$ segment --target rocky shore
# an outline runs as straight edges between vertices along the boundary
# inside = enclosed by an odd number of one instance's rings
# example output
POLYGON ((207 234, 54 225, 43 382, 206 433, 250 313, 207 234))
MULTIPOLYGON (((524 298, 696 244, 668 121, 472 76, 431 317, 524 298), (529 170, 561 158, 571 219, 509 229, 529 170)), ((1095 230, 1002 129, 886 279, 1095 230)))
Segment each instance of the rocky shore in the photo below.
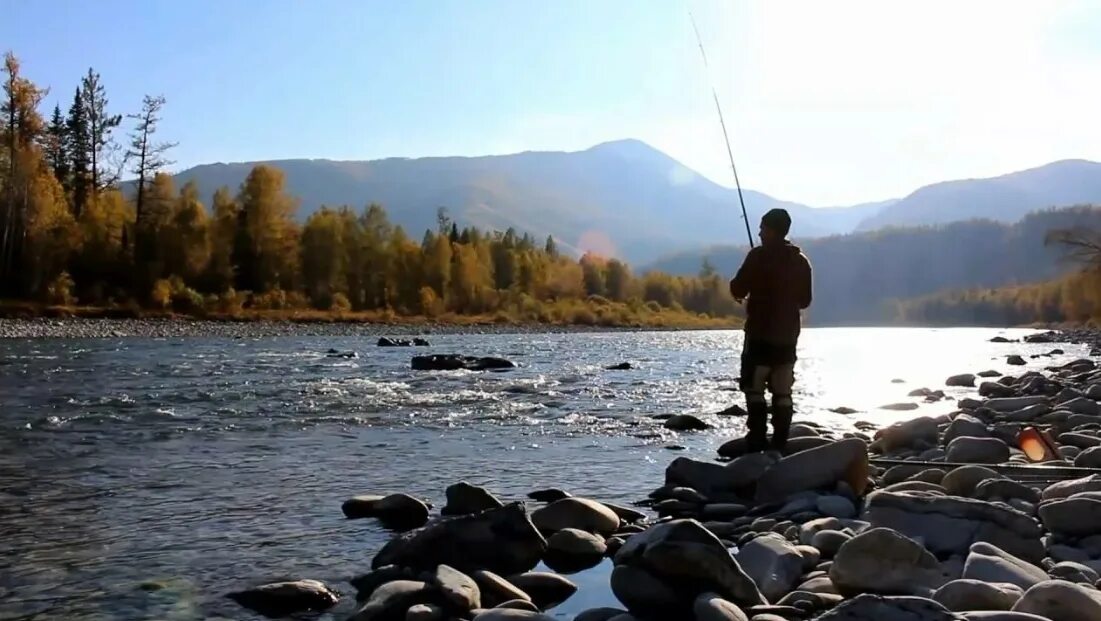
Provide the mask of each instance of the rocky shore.
MULTIPOLYGON (((453 334, 510 334, 608 332, 618 328, 577 326, 490 324, 486 325, 417 324, 377 324, 357 322, 321 321, 201 320, 182 318, 163 319, 67 318, 0 318, 0 338, 155 338, 215 337, 220 338, 256 338, 290 336, 305 337, 348 336, 424 335, 453 334)), ((647 328, 621 328, 625 330, 639 331, 647 328)))
MULTIPOLYGON (((425 501, 405 494, 351 497, 341 508, 348 519, 375 519, 400 532, 374 556, 370 571, 350 581, 358 603, 352 621, 513 620, 549 621, 548 610, 571 597, 579 587, 568 576, 611 559, 610 590, 621 606, 583 611, 573 621, 1096 621, 1101 617, 1101 369, 1094 360, 1084 359, 1015 377, 983 377, 973 398, 960 400, 957 411, 940 417, 919 417, 868 433, 857 431, 835 436, 812 422, 796 423, 786 452, 746 454, 742 438, 726 442, 713 462, 677 457, 666 469, 664 481, 635 509, 550 489, 531 492, 532 503, 503 503, 491 491, 462 482, 449 487, 439 518, 425 501), (1019 447, 1019 434, 1045 431, 1055 453, 1034 464, 1019 447)), ((229 594, 240 604, 272 617, 328 609, 340 601, 339 589, 306 579, 258 586, 229 594)), ((1049 337, 1074 338, 1098 345, 1096 333, 1049 337)))

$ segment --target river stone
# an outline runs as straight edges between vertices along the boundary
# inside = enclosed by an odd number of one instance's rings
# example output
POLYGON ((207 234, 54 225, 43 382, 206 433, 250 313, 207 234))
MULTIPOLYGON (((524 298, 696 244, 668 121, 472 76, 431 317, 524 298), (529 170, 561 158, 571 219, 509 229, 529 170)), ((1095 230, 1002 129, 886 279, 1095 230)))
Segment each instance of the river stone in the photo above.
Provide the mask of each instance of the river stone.
POLYGON ((946 381, 946 385, 952 387, 975 387, 976 375, 968 373, 951 376, 946 381))
POLYGON ((471 576, 478 585, 484 606, 496 606, 508 601, 517 600, 524 600, 531 601, 531 597, 525 592, 504 578, 492 572, 484 570, 471 571, 471 576))
POLYGON ((1053 621, 1095 621, 1101 618, 1101 591, 1061 580, 1050 580, 1038 584, 1030 588, 1012 609, 1013 611, 1030 613, 1049 618, 1053 621))
POLYGON ((446 618, 444 610, 437 606, 429 604, 418 604, 409 608, 406 613, 404 619, 406 621, 442 621, 446 618))
POLYGON ((835 441, 833 438, 820 436, 805 436, 789 439, 781 453, 785 456, 790 455, 814 448, 827 445, 835 441))
POLYGON ((998 412, 1004 413, 1018 411, 1022 409, 1039 405, 1046 405, 1049 399, 1045 396, 1025 396, 1023 397, 999 398, 988 399, 983 403, 983 407, 998 412))
POLYGON ((1052 578, 1073 582, 1086 584, 1092 586, 1098 582, 1101 578, 1097 571, 1083 564, 1075 562, 1064 561, 1056 564, 1049 572, 1052 578))
POLYGON ((996 438, 963 436, 954 439, 947 445, 947 461, 955 463, 966 463, 999 464, 1009 460, 1010 454, 1009 447, 1002 441, 996 438))
POLYGON ((533 603, 540 609, 545 610, 563 602, 574 594, 578 589, 577 585, 568 579, 557 574, 545 572, 528 572, 511 577, 507 580, 528 595, 533 603))
POLYGON ((485 488, 473 485, 465 481, 461 481, 448 487, 446 491, 447 504, 441 511, 441 515, 463 515, 475 513, 486 510, 503 507, 503 503, 485 488))
POLYGON ((1073 457, 1074 466, 1086 468, 1101 468, 1101 447, 1090 447, 1073 457))
POLYGON ((551 503, 566 498, 572 497, 572 494, 563 490, 556 488, 546 488, 548 489, 535 490, 527 494, 528 498, 540 502, 551 503))
POLYGON ((748 617, 738 606, 714 593, 703 593, 694 600, 693 607, 694 621, 749 621, 748 617))
POLYGON ((927 467, 915 464, 900 464, 891 467, 882 475, 882 484, 886 486, 906 481, 919 474, 926 471, 927 467))
POLYGON ((977 486, 984 480, 1002 478, 999 474, 992 469, 977 465, 968 465, 953 469, 946 474, 941 484, 951 495, 967 497, 972 496, 977 486))
POLYGON ((866 497, 864 517, 874 526, 891 528, 923 543, 926 548, 938 555, 967 554, 972 544, 978 541, 985 541, 1028 561, 1038 561, 1045 555, 1041 540, 1042 530, 1030 516, 1006 506, 962 497, 926 495, 910 492, 877 491, 866 497))
POLYGON ((376 569, 386 565, 395 565, 422 570, 434 570, 437 565, 445 564, 465 572, 483 568, 508 574, 526 571, 535 566, 544 555, 546 542, 530 520, 522 503, 510 503, 504 507, 466 516, 443 518, 417 530, 402 534, 388 542, 374 557, 371 567, 376 569))
POLYGON ((605 554, 607 547, 605 540, 601 537, 578 529, 563 529, 553 534, 547 541, 547 555, 556 555, 564 557, 585 559, 594 557, 599 558, 605 554))
POLYGON ((473 618, 473 621, 557 621, 555 618, 541 613, 524 610, 499 608, 482 611, 473 618))
POLYGON ((465 612, 477 608, 481 608, 481 596, 479 586, 472 578, 461 572, 446 565, 440 564, 427 582, 441 592, 445 602, 457 609, 465 612))
POLYGON ((853 538, 841 546, 834 558, 829 574, 831 581, 843 595, 853 595, 861 593, 877 593, 891 595, 929 595, 944 582, 937 559, 918 543, 893 530, 885 528, 873 528, 853 538))
POLYGON ((1044 503, 1039 506, 1039 516, 1045 527, 1052 532, 1072 537, 1083 537, 1096 534, 1101 534, 1101 497, 1088 496, 1084 493, 1067 498, 1044 503))
POLYGON ((921 597, 903 596, 888 597, 870 594, 863 594, 842 603, 828 612, 814 619, 817 621, 959 621, 959 617, 935 601, 921 597))
POLYGON ((479 371, 486 370, 499 370, 515 368, 517 364, 504 359, 492 357, 474 357, 451 354, 436 354, 424 356, 414 356, 411 362, 411 368, 416 371, 440 371, 469 370, 479 371))
POLYGON ((425 582, 408 580, 396 580, 383 585, 376 589, 368 600, 348 621, 388 621, 392 619, 403 619, 406 611, 412 606, 418 604, 433 603, 439 596, 435 590, 428 588, 425 582))
POLYGON ((611 509, 596 501, 583 498, 571 497, 554 502, 533 512, 531 518, 532 523, 542 532, 551 532, 571 528, 607 535, 613 533, 620 526, 620 519, 611 509))
POLYGON ((749 510, 745 505, 730 503, 715 503, 705 505, 702 512, 702 518, 709 520, 732 520, 742 516, 749 510))
POLYGON ((647 514, 629 507, 622 506, 617 504, 606 502, 600 502, 619 517, 622 525, 635 523, 644 520, 648 517, 647 514))
POLYGON ((748 576, 755 582, 761 593, 768 601, 775 601, 790 591, 798 582, 803 572, 803 558, 795 546, 778 534, 771 533, 756 538, 741 548, 735 556, 737 562, 748 576))
POLYGON ((980 396, 988 398, 1006 398, 1016 396, 1018 392, 1014 388, 997 382, 989 381, 985 381, 980 384, 978 392, 980 396))
POLYGON ((954 439, 961 437, 990 437, 990 432, 985 423, 975 417, 968 414, 959 414, 952 421, 944 431, 942 442, 946 445, 950 444, 954 439))
POLYGON ((983 481, 975 488, 974 497, 981 500, 989 500, 1000 498, 1008 500, 1015 499, 1023 500, 1034 504, 1040 502, 1040 492, 1034 488, 1009 479, 988 479, 983 481))
POLYGON ((1056 407, 1061 410, 1068 410, 1075 413, 1093 416, 1101 416, 1101 404, 1091 398, 1079 397, 1060 404, 1056 407))
POLYGON ((945 606, 949 610, 958 612, 979 610, 1002 611, 1009 611, 1023 595, 1024 590, 1015 584, 997 583, 971 579, 959 579, 946 583, 933 595, 933 599, 945 606))
POLYGON ((915 480, 909 480, 884 487, 882 491, 901 492, 919 492, 945 495, 948 491, 941 485, 915 480))
POLYGON ((1084 450, 1090 448, 1101 446, 1101 438, 1084 433, 1072 432, 1067 432, 1059 435, 1057 439, 1060 444, 1074 446, 1084 450))
POLYGON ((1065 481, 1061 481, 1051 484, 1042 492, 1041 496, 1044 501, 1066 498, 1078 493, 1096 491, 1101 491, 1101 475, 1096 474, 1081 478, 1065 481))
POLYGON ((424 525, 428 521, 429 515, 429 508, 421 501, 406 494, 392 494, 387 496, 367 495, 356 496, 344 502, 341 510, 348 519, 365 518, 377 518, 385 524, 397 528, 413 528, 424 525))
POLYGON ((615 617, 627 614, 624 610, 606 607, 585 610, 574 617, 573 621, 610 621, 615 617))
POLYGON ((366 574, 355 577, 349 581, 352 586, 357 589, 356 599, 361 602, 366 601, 378 586, 396 580, 411 580, 415 578, 415 572, 409 569, 391 565, 378 568, 366 574))
POLYGON ((972 545, 964 567, 963 578, 996 583, 1010 583, 1026 589, 1049 578, 1047 572, 988 543, 979 542, 972 545))
POLYGON ((1027 613, 1007 611, 969 611, 960 613, 965 621, 1051 621, 1050 619, 1027 613))
POLYGON ((237 592, 229 593, 228 597, 242 606, 266 616, 285 616, 304 611, 319 612, 331 608, 339 599, 339 595, 322 582, 314 580, 299 580, 266 584, 237 592))
POLYGON ((819 496, 816 502, 816 506, 819 512, 826 516, 841 518, 851 518, 855 517, 857 512, 852 502, 843 496, 831 495, 819 496))
POLYGON ((851 536, 843 532, 835 530, 823 530, 815 533, 811 541, 811 545, 820 551, 821 557, 827 559, 832 559, 843 544, 850 540, 851 536))
POLYGON ((1009 355, 1006 360, 1006 364, 1014 366, 1023 366, 1027 364, 1025 360, 1022 356, 1014 354, 1015 355, 1009 355))
POLYGON ((755 498, 758 503, 777 502, 799 492, 824 488, 832 488, 840 481, 846 481, 858 494, 864 491, 869 471, 867 445, 860 439, 852 438, 837 441, 827 445, 797 453, 784 458, 767 469, 758 481, 755 498))
POLYGON ((616 565, 632 565, 642 567, 661 581, 694 597, 705 590, 713 590, 724 598, 739 604, 752 605, 766 603, 764 598, 753 581, 743 570, 724 544, 697 521, 681 519, 658 524, 643 533, 634 535, 615 555, 616 565))
POLYGON ((628 565, 618 565, 613 569, 610 580, 611 590, 616 597, 628 610, 651 616, 666 614, 675 615, 685 607, 675 591, 645 570, 640 568, 628 565))
POLYGON ((885 452, 890 452, 900 448, 911 447, 920 442, 932 444, 936 442, 939 429, 936 420, 927 416, 924 416, 893 424, 878 431, 872 444, 872 448, 885 452))
POLYGON ((693 415, 687 414, 678 414, 666 419, 663 425, 665 429, 677 431, 698 431, 711 429, 713 426, 693 415))
POLYGON ((914 482, 917 481, 941 485, 947 473, 945 470, 938 468, 929 468, 921 471, 921 472, 910 477, 908 481, 914 482))

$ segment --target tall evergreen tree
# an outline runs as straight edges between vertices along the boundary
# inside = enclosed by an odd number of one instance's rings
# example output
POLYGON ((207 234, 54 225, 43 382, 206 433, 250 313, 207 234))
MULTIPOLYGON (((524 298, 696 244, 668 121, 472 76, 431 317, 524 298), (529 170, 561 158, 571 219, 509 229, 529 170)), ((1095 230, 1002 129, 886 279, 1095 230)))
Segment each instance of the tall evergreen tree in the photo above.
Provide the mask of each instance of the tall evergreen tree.
POLYGON ((133 159, 134 163, 131 172, 137 176, 137 184, 135 196, 136 216, 137 226, 140 232, 142 226, 144 200, 148 182, 160 171, 173 163, 166 158, 166 153, 178 143, 154 142, 153 138, 160 120, 160 111, 166 102, 164 96, 152 96, 146 95, 143 99, 143 105, 141 113, 126 115, 137 122, 130 136, 130 146, 126 153, 127 159, 133 159))
POLYGON ((69 167, 70 177, 69 185, 66 189, 70 192, 74 216, 79 218, 87 206, 90 192, 90 154, 88 120, 84 104, 84 96, 80 87, 77 87, 66 121, 67 151, 70 161, 69 167))
POLYGON ((108 167, 112 164, 108 160, 115 149, 115 145, 112 139, 112 133, 121 123, 122 115, 111 115, 107 110, 108 102, 105 89, 97 72, 90 67, 87 74, 82 80, 81 94, 87 125, 87 136, 88 160, 90 164, 90 189, 93 195, 103 189, 117 183, 121 170, 112 170, 108 167))
POLYGON ((67 127, 59 106, 56 104, 47 131, 45 145, 46 157, 56 179, 64 188, 68 186, 70 158, 68 151, 68 142, 67 127))

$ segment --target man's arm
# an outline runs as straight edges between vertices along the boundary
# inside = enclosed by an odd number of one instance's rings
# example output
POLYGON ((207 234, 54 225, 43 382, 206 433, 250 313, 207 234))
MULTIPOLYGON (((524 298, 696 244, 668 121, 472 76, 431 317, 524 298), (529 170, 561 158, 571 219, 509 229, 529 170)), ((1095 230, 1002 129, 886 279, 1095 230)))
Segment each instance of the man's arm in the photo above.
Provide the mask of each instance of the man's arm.
POLYGON ((798 272, 798 302, 800 309, 805 309, 809 307, 812 301, 812 267, 805 255, 800 254, 800 258, 798 272))
POLYGON ((735 276, 730 282, 730 291, 735 300, 741 301, 745 299, 751 291, 756 262, 755 257, 756 253, 755 250, 750 250, 735 276))

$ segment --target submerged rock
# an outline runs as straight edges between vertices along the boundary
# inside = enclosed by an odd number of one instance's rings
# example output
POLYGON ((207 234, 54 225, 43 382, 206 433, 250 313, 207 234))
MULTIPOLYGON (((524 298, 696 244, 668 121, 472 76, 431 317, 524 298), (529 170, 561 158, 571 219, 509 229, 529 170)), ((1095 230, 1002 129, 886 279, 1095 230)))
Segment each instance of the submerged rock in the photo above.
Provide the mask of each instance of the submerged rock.
POLYGON ((413 528, 424 525, 429 519, 429 509, 425 503, 407 494, 393 494, 385 496, 366 495, 354 497, 344 502, 341 509, 348 519, 365 518, 377 518, 385 524, 399 529, 408 528, 413 528))
POLYGON ((320 581, 312 580, 300 580, 267 584, 228 594, 228 597, 242 606, 266 616, 285 616, 300 612, 318 612, 326 610, 335 605, 339 599, 339 594, 320 581))
POLYGON ((604 368, 607 370, 631 370, 634 368, 632 364, 628 362, 623 362, 609 366, 604 368))
POLYGON ((511 503, 503 507, 476 514, 442 519, 419 529, 398 536, 386 544, 374 557, 372 567, 377 569, 388 564, 433 571, 438 564, 445 564, 464 572, 481 568, 507 574, 524 572, 534 567, 543 556, 546 549, 546 541, 532 523, 522 503, 511 503))
POLYGON ((382 347, 399 347, 422 346, 429 346, 428 341, 422 338, 406 339, 386 337, 380 337, 377 343, 377 346, 382 347))
POLYGON ((946 381, 946 385, 952 387, 975 387, 976 375, 968 373, 951 376, 946 381))
POLYGON ((412 369, 419 371, 440 371, 471 370, 475 371, 488 370, 499 370, 515 368, 517 365, 511 361, 500 358, 488 357, 475 357, 447 354, 437 354, 426 356, 415 356, 412 361, 412 369))
POLYGON ((663 425, 666 429, 678 431, 695 431, 711 429, 713 426, 695 416, 688 414, 680 414, 672 416, 666 420, 663 425))

